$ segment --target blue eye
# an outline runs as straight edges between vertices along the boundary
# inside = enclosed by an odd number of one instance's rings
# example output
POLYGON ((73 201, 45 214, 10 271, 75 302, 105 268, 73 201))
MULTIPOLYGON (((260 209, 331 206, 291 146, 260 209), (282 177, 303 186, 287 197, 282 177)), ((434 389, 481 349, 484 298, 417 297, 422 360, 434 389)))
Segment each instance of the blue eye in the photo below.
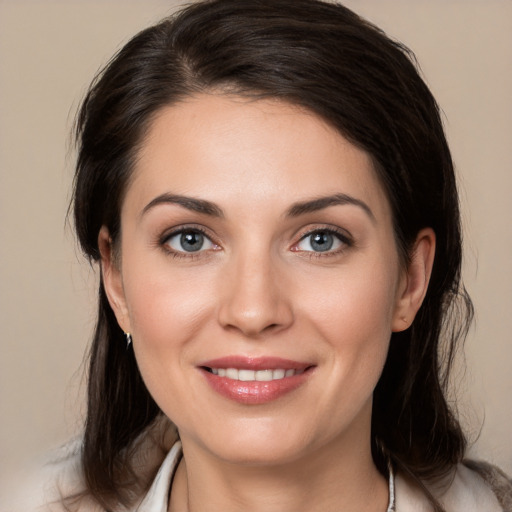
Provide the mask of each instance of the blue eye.
POLYGON ((197 230, 188 229, 190 230, 183 230, 172 235, 164 242, 175 251, 190 253, 202 251, 214 248, 212 241, 201 232, 197 230))
POLYGON ((297 245, 298 250, 303 251, 321 252, 336 251, 345 245, 349 245, 349 240, 334 231, 328 230, 317 230, 308 234, 301 239, 297 245))

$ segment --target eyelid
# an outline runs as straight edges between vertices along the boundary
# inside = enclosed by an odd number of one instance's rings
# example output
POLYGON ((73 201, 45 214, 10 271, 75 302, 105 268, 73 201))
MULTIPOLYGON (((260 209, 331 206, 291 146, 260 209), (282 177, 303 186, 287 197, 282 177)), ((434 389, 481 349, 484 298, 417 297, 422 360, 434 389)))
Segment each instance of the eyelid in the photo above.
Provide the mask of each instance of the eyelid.
POLYGON ((220 246, 214 239, 214 238, 206 228, 200 225, 194 224, 187 224, 183 225, 179 225, 165 231, 158 239, 158 245, 164 249, 168 253, 176 257, 184 257, 193 258, 213 250, 219 250, 220 246), (171 247, 168 242, 171 238, 187 232, 194 232, 199 233, 202 235, 211 243, 212 247, 195 251, 184 251, 171 247))
POLYGON ((325 256, 337 254, 344 251, 349 247, 352 247, 355 243, 351 234, 344 229, 337 226, 330 225, 317 225, 313 227, 307 228, 301 231, 296 242, 293 243, 291 250, 297 252, 302 252, 317 256, 325 256), (308 237, 319 232, 326 232, 331 234, 339 240, 344 246, 344 247, 332 250, 328 250, 324 252, 318 251, 310 251, 298 249, 298 244, 308 237))

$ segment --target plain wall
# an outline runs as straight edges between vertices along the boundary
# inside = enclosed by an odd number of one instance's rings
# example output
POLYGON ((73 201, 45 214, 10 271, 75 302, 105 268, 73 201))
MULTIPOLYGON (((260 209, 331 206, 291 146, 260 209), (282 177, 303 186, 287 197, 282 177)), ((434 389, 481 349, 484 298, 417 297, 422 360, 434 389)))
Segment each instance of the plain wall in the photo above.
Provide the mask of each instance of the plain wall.
MULTIPOLYGON (((80 431, 83 408, 83 357, 94 326, 96 273, 78 253, 70 227, 64 226, 75 160, 69 136, 76 108, 96 70, 135 32, 171 12, 178 2, 113 0, 0 0, 0 466, 0 495, 13 466, 26 463, 80 431)), ((512 253, 512 152, 510 148, 512 133, 512 2, 508 0, 350 0, 345 3, 414 49, 427 80, 444 111, 446 127, 460 181, 465 233, 465 281, 477 308, 476 323, 467 340, 466 370, 458 372, 456 390, 459 394, 461 412, 471 439, 481 435, 471 451, 512 471, 512 267, 510 260, 512 253)))

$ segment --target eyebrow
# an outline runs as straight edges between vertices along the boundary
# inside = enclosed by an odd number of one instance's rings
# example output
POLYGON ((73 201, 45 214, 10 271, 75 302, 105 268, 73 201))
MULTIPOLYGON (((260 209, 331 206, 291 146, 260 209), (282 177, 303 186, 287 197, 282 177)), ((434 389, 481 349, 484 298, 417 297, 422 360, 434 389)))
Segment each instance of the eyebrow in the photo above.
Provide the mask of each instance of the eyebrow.
POLYGON ((164 204, 175 204, 195 212, 216 217, 223 217, 224 215, 222 210, 215 204, 209 201, 186 196, 168 193, 164 193, 156 197, 145 206, 141 213, 141 217, 154 207, 164 204))
POLYGON ((342 193, 334 195, 316 198, 311 200, 295 203, 288 210, 286 215, 290 217, 295 217, 324 209, 331 206, 340 205, 353 205, 361 208, 370 218, 374 223, 376 220, 375 216, 369 206, 364 201, 342 193))
MULTIPOLYGON (((370 218, 374 223, 376 219, 370 207, 363 201, 343 193, 316 198, 310 200, 294 203, 286 212, 286 217, 297 217, 309 213, 315 212, 332 206, 341 205, 354 205, 360 207, 370 218)), ((168 193, 164 193, 151 200, 144 208, 141 213, 141 217, 154 207, 164 204, 175 204, 195 212, 220 218, 225 216, 222 209, 212 202, 187 196, 179 195, 168 193)))

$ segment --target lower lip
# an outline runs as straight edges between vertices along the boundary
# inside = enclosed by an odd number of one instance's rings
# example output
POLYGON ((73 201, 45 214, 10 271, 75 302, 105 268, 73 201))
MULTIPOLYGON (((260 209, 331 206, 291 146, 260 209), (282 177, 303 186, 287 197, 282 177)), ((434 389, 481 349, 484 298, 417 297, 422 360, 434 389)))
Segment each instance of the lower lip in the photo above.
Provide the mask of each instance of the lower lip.
POLYGON ((293 391, 303 384, 309 377, 310 371, 307 370, 300 374, 271 381, 241 381, 219 376, 202 369, 201 370, 210 386, 219 394, 229 399, 242 404, 255 405, 267 403, 276 400, 293 391))

